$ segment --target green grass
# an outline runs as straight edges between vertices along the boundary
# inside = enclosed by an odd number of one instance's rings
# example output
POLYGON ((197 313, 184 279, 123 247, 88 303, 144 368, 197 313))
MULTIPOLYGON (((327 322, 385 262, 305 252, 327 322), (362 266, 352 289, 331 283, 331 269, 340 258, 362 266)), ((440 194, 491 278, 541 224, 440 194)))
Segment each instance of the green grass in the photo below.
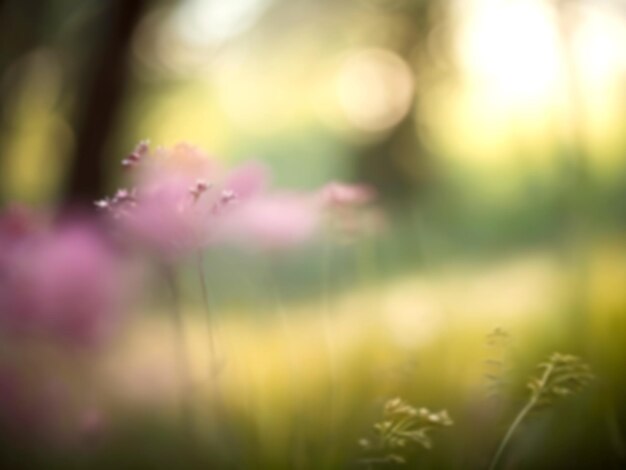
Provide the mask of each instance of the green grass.
POLYGON ((572 321, 572 298, 581 299, 580 292, 571 293, 571 273, 558 256, 546 250, 488 264, 453 264, 383 282, 358 284, 331 298, 327 307, 318 297, 294 302, 241 306, 239 311, 218 311, 218 347, 225 364, 216 381, 211 381, 205 317, 192 303, 186 311, 185 341, 193 375, 193 419, 191 424, 181 419, 181 389, 173 356, 173 334, 166 311, 136 316, 127 334, 110 351, 93 360, 95 365, 77 371, 68 367, 65 373, 74 376, 77 390, 88 390, 107 412, 108 430, 96 440, 42 451, 33 458, 29 445, 4 447, 5 453, 15 461, 41 468, 170 468, 305 469, 358 468, 364 453, 358 444, 382 418, 384 402, 398 396, 416 407, 448 411, 455 425, 432 431, 433 449, 409 445, 406 455, 410 468, 437 469, 486 468, 510 424, 528 398, 527 379, 539 373, 535 366, 554 351, 576 353, 592 366, 596 379, 579 394, 560 401, 548 409, 531 411, 512 435, 498 468, 542 469, 619 468, 624 462, 625 397, 626 338, 626 300, 622 288, 626 282, 626 253, 618 240, 598 246, 586 257, 584 330, 575 331, 582 323, 572 321), (506 358, 506 372, 496 395, 489 395, 489 366, 484 362, 495 357, 506 358), (486 336, 498 326, 510 333, 510 341, 501 349, 490 347, 486 336))

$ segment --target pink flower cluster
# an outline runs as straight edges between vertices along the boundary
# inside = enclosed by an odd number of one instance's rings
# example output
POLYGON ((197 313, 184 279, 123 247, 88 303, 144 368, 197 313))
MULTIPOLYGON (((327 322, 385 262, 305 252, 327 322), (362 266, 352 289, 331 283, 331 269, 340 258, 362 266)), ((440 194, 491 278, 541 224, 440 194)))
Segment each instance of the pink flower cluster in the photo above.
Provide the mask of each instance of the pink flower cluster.
POLYGON ((67 438, 93 436, 99 425, 93 410, 72 402, 69 392, 71 388, 55 365, 55 360, 61 358, 69 365, 74 358, 84 358, 95 352, 110 339, 122 320, 128 295, 127 271, 117 252, 93 219, 76 218, 61 224, 53 224, 40 214, 15 206, 0 213, 0 339, 7 354, 0 356, 0 432, 19 437, 27 436, 37 442, 48 441, 56 443, 67 438))
POLYGON ((121 265, 117 256, 93 224, 85 220, 77 221, 60 226, 48 227, 23 211, 12 209, 0 218, 0 333, 57 340, 64 344, 81 345, 92 345, 108 337, 114 329, 121 311, 124 287, 122 281, 121 265))
MULTIPOLYGON (((268 173, 263 166, 252 162, 227 171, 196 148, 186 144, 180 144, 171 149, 160 148, 151 153, 145 141, 124 160, 124 166, 132 170, 133 189, 121 189, 111 198, 97 202, 97 206, 108 213, 121 234, 169 261, 214 244, 230 243, 274 250, 292 247, 310 240, 328 219, 333 219, 344 229, 354 231, 357 209, 369 203, 375 195, 368 187, 333 183, 313 193, 277 191, 269 189, 268 173)), ((57 225, 48 224, 23 210, 12 209, 0 217, 0 332, 61 339, 72 344, 92 344, 109 335, 118 321, 126 289, 120 260, 93 221, 83 220, 57 225)))
POLYGON ((258 163, 246 164, 231 170, 227 170, 196 148, 187 144, 179 144, 170 149, 158 148, 151 154, 145 140, 122 162, 124 167, 131 169, 133 188, 120 190, 111 198, 96 202, 97 207, 107 211, 123 233, 142 247, 147 248, 164 260, 169 261, 217 243, 231 243, 273 250, 291 247, 310 240, 320 228, 325 213, 329 208, 359 206, 372 200, 374 192, 363 186, 352 186, 335 183, 315 193, 276 191, 269 189, 268 171, 258 163))
MULTIPOLYGON (((53 223, 22 208, 11 208, 0 215, 0 340, 19 350, 27 350, 38 341, 54 344, 68 358, 78 346, 97 346, 110 337, 122 319, 129 291, 127 266, 111 242, 110 231, 105 234, 103 222, 110 223, 118 242, 128 243, 154 254, 161 262, 168 263, 211 246, 229 244, 273 251, 294 247, 310 240, 324 228, 336 229, 343 235, 353 236, 365 232, 364 219, 376 194, 367 186, 332 183, 314 192, 283 191, 270 188, 268 169, 257 163, 248 163, 232 169, 225 168, 193 146, 186 144, 152 150, 144 140, 121 163, 128 172, 130 187, 95 203, 98 209, 109 216, 105 219, 82 218, 63 223, 53 223)), ((49 357, 44 357, 43 375, 17 361, 0 359, 0 425, 7 422, 23 423, 25 429, 54 426, 60 415, 69 415, 58 387, 31 386, 31 382, 47 384, 49 357)), ((85 435, 95 435, 103 424, 99 409, 87 409, 77 412, 80 428, 85 435)))

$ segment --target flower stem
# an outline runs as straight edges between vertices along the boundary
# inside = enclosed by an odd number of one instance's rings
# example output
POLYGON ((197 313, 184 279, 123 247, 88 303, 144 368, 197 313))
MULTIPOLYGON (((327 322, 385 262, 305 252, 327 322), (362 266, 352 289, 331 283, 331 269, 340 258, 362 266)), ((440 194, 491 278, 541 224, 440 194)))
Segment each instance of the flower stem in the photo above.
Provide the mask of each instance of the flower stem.
POLYGON ((208 293, 206 272, 204 267, 203 256, 201 252, 198 252, 197 261, 197 266, 198 276, 200 284, 203 304, 206 313, 207 331, 209 350, 209 375, 211 396, 210 409, 212 416, 212 420, 211 433, 218 444, 221 451, 225 450, 225 446, 223 437, 230 433, 226 425, 225 411, 222 405, 222 399, 219 382, 222 365, 218 356, 215 320, 208 293))
POLYGON ((493 458, 489 467, 489 470, 495 470, 502 456, 504 451, 508 444, 511 438, 519 426, 526 416, 536 404, 536 402, 532 397, 526 405, 518 414, 515 419, 509 427, 496 452, 493 458))
POLYGON ((330 395, 332 400, 336 379, 336 373, 334 359, 334 341, 332 329, 332 321, 333 317, 332 313, 331 296, 332 268, 332 242, 329 236, 324 243, 324 251, 322 257, 322 280, 323 284, 322 289, 323 314, 322 318, 323 322, 323 331, 327 357, 330 380, 330 395))
POLYGON ((553 365, 548 363, 537 387, 533 392, 528 402, 520 411, 509 427, 490 463, 489 470, 495 470, 507 446, 515 432, 531 410, 535 407, 541 396, 548 382, 550 376, 553 370, 553 365))
POLYGON ((210 356, 210 367, 212 379, 213 381, 218 376, 219 370, 216 339, 214 329, 214 323, 213 312, 211 308, 208 294, 206 273, 205 271, 202 253, 198 253, 197 261, 197 265, 203 303, 207 317, 208 327, 208 337, 210 356))
POLYGON ((328 371, 328 389, 327 402, 325 405, 328 418, 328 425, 327 446, 329 450, 329 460, 328 465, 331 467, 335 465, 337 415, 336 404, 337 400, 338 374, 336 364, 335 337, 333 330, 332 279, 333 269, 332 271, 333 243, 330 234, 327 234, 323 242, 323 252, 321 257, 322 267, 322 328, 328 371))
POLYGON ((189 438, 193 441, 195 433, 194 428, 193 389, 191 370, 191 366, 188 358, 185 344, 184 323, 180 307, 179 293, 174 271, 171 266, 165 266, 164 269, 165 278, 171 293, 171 316, 173 321, 175 334, 174 335, 175 359, 179 374, 182 390, 181 396, 182 422, 184 428, 189 434, 189 438))
POLYGON ((284 304, 278 277, 278 266, 276 258, 271 253, 266 266, 266 270, 268 277, 268 288, 276 310, 284 338, 285 342, 285 354, 288 364, 288 368, 290 405, 293 409, 292 413, 293 417, 292 419, 293 431, 292 436, 293 442, 292 451, 289 457, 289 463, 295 468, 299 468, 298 461, 300 456, 306 455, 304 428, 299 424, 303 418, 303 414, 305 409, 300 386, 301 381, 298 375, 300 356, 293 332, 292 326, 284 304))

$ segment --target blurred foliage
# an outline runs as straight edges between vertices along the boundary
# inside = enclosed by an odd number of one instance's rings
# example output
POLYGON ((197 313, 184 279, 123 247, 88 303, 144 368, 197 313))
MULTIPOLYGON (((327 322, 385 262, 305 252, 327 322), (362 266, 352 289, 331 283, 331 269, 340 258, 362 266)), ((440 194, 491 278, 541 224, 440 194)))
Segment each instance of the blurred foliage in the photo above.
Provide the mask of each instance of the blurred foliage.
POLYGON ((391 397, 451 410, 455 425, 436 436, 436 446, 419 455, 420 469, 485 468, 516 411, 525 403, 526 372, 551 350, 570 350, 590 364, 597 379, 579 394, 524 422, 510 443, 507 465, 512 468, 623 468, 626 461, 625 299, 626 143, 625 123, 626 27, 620 2, 441 0, 170 0, 134 2, 0 0, 0 204, 18 201, 48 207, 79 199, 70 181, 80 161, 94 180, 80 191, 109 193, 123 183, 119 161, 144 137, 161 146, 185 139, 230 162, 254 157, 269 164, 281 186, 313 189, 331 179, 371 182, 377 187, 390 224, 386 232, 349 244, 323 241, 293 255, 266 256, 216 249, 205 256, 211 300, 219 313, 225 356, 223 417, 209 414, 213 397, 206 386, 204 323, 195 305, 200 296, 190 267, 181 267, 182 290, 189 295, 188 331, 198 377, 196 442, 179 429, 177 397, 166 355, 170 338, 161 313, 166 299, 158 282, 144 308, 150 313, 100 365, 75 372, 98 392, 112 415, 112 428, 102 441, 67 454, 53 446, 35 453, 29 440, 4 440, 0 455, 2 467, 111 468, 122 462, 132 468, 352 468, 363 455, 358 443, 391 397), (116 56, 124 71, 107 123, 89 97, 89 86, 96 99, 110 83, 98 71, 116 34, 115 19, 128 19, 131 2, 140 7, 116 56), (485 397, 485 359, 493 360, 483 341, 488 331, 506 331, 510 340, 496 398, 485 397), (330 318, 336 354, 330 364, 324 349, 322 311, 330 318), (155 376, 137 384, 143 364, 151 364, 155 376), (93 151, 78 151, 86 133, 94 139, 93 151), (111 362, 130 376, 110 378, 111 362))

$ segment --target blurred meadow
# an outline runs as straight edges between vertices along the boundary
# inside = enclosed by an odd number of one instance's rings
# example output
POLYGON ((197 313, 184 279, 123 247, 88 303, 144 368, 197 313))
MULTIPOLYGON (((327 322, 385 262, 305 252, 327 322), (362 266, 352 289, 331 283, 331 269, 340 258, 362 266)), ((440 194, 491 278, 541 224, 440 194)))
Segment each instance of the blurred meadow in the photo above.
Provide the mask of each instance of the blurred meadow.
POLYGON ((0 467, 7 468, 371 469, 401 467, 428 469, 617 469, 626 467, 626 4, 619 0, 0 0, 0 467), (196 242, 206 223, 220 226, 209 243, 196 242), (182 180, 186 199, 175 199, 182 180))

